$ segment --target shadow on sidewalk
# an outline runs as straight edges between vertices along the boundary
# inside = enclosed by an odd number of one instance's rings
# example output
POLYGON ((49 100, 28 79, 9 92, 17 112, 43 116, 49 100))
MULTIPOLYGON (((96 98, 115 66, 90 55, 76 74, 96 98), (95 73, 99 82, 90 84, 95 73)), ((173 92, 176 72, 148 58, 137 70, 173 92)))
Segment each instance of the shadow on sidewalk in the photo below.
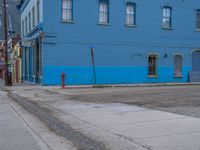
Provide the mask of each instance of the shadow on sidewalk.
MULTIPOLYGON (((20 83, 13 83, 13 86, 25 86, 32 85, 30 86, 38 85, 36 84, 24 82, 20 83)), ((5 83, 4 79, 0 78, 0 86, 4 86, 5 84, 5 83)))

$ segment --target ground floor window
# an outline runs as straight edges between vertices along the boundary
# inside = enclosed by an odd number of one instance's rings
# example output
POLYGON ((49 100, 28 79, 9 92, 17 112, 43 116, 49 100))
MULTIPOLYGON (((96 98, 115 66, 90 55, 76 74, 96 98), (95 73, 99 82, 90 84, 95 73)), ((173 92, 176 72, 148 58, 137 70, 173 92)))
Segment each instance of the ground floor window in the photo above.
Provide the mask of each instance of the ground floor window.
POLYGON ((26 79, 29 78, 29 61, 30 63, 29 58, 29 50, 27 47, 25 50, 25 73, 26 79))
POLYGON ((36 45, 33 45, 33 74, 34 78, 36 74, 36 68, 35 70, 36 66, 36 62, 35 64, 36 60, 36 45))
POLYGON ((41 43, 42 39, 40 38, 39 51, 39 71, 41 77, 42 75, 42 47, 41 43))
POLYGON ((174 58, 174 77, 182 77, 182 56, 180 55, 175 55, 174 58))
POLYGON ((33 73, 35 80, 36 83, 40 83, 40 78, 42 75, 42 50, 41 46, 40 42, 41 44, 41 39, 39 39, 41 38, 37 39, 35 45, 33 47, 33 73))
POLYGON ((149 55, 148 58, 148 76, 151 77, 156 77, 157 75, 157 55, 149 55))

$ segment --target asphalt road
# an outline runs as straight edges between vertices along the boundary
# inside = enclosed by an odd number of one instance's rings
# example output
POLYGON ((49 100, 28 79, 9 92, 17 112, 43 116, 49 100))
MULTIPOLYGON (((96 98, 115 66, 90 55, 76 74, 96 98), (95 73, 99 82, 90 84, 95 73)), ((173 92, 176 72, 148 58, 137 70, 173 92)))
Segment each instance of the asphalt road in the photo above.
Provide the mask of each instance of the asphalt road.
POLYGON ((132 87, 98 88, 92 88, 72 89, 60 90, 56 91, 65 95, 67 99, 90 102, 107 103, 123 103, 143 107, 160 110, 180 114, 200 118, 200 85, 194 85, 192 86, 186 85, 182 86, 167 86, 145 87, 132 87))

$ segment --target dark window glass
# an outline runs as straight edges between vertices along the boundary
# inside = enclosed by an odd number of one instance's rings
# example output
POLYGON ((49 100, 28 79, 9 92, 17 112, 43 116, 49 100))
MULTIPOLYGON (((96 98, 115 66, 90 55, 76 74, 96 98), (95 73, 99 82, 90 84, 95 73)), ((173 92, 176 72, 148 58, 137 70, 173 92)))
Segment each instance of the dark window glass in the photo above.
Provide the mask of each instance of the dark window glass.
POLYGON ((33 7, 32 10, 32 26, 34 29, 35 25, 35 7, 33 7))
POLYGON ((31 15, 30 11, 28 15, 29 25, 29 31, 31 31, 31 15))
POLYGON ((40 20, 40 0, 38 0, 37 3, 37 21, 39 24, 40 20))
POLYGON ((25 32, 24 21, 22 21, 22 36, 24 37, 25 36, 25 32))
POLYGON ((153 56, 149 56, 148 59, 148 75, 151 76, 156 76, 157 74, 157 56, 151 55, 153 56))
POLYGON ((199 29, 200 29, 200 9, 196 10, 196 28, 199 29))
POLYGON ((28 27, 27 16, 25 19, 25 34, 29 33, 28 32, 28 27))

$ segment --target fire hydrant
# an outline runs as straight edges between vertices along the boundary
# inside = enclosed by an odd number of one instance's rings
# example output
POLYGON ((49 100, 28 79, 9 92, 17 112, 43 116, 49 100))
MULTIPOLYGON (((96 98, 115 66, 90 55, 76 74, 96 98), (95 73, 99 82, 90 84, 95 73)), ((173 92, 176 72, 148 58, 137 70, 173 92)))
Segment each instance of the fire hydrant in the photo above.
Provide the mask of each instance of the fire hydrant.
POLYGON ((65 87, 65 75, 64 71, 61 75, 62 88, 63 90, 65 87))

